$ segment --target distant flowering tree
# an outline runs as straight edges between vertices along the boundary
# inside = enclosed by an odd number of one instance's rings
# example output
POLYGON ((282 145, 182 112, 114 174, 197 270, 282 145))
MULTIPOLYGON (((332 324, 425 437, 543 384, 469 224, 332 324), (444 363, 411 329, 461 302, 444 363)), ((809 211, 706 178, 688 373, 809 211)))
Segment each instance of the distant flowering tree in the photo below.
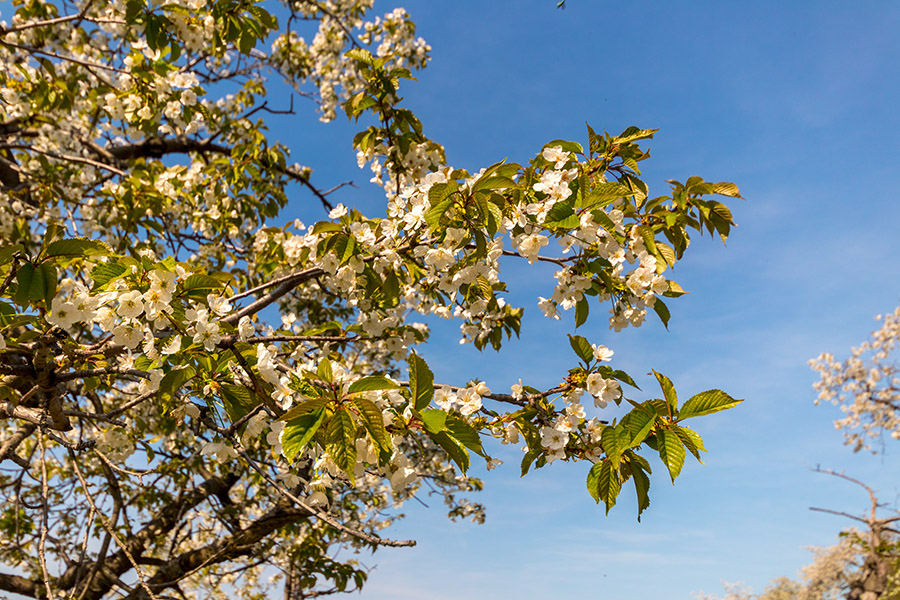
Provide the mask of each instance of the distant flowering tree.
POLYGON ((891 313, 875 317, 883 323, 880 328, 872 333, 870 339, 852 350, 850 358, 840 363, 831 353, 824 353, 810 361, 810 366, 819 374, 820 380, 813 385, 819 393, 816 403, 823 400, 839 404, 846 416, 835 421, 837 429, 844 429, 846 441, 857 451, 870 448, 870 440, 880 438, 886 433, 894 439, 900 439, 900 367, 897 363, 897 349, 900 342, 900 306, 891 313))
POLYGON ((572 334, 573 366, 552 389, 538 390, 519 381, 508 394, 494 392, 482 381, 442 384, 414 349, 429 337, 417 314, 459 321, 462 341, 496 349, 519 330, 523 311, 504 300, 503 260, 555 267, 555 284, 537 304, 548 318, 573 309, 577 328, 586 322, 592 307, 608 306, 611 330, 640 325, 651 310, 667 323, 667 299, 685 293, 667 274, 687 249, 692 231, 728 236, 733 216, 713 195, 740 197, 733 183, 673 182, 669 195, 653 196, 640 178, 641 146, 655 131, 631 127, 617 136, 588 130, 588 145, 552 140, 526 165, 499 162, 474 172, 452 167, 413 113, 400 105, 399 84, 427 62, 430 49, 401 8, 372 19, 372 0, 296 0, 266 7, 249 0, 112 1, 16 0, 15 16, 0 25, 0 516, 0 590, 33 598, 263 598, 282 581, 289 599, 359 589, 367 574, 353 559, 336 559, 338 545, 368 548, 413 544, 380 537, 401 504, 425 486, 444 496, 451 517, 482 518, 482 508, 464 496, 482 483, 466 475, 473 452, 495 467, 486 439, 525 444, 521 472, 556 461, 588 461, 588 493, 611 509, 624 483, 633 481, 640 512, 649 505, 647 449, 658 454, 674 482, 688 452, 699 458, 703 440, 683 422, 739 403, 721 390, 703 391, 680 404, 670 379, 656 373, 663 399, 627 400, 622 385, 634 386, 631 376, 612 366, 613 350, 572 334), (386 213, 374 218, 333 202, 312 181, 310 168, 291 162, 289 149, 268 136, 264 115, 276 110, 267 94, 281 82, 317 104, 323 122, 342 112, 363 124, 354 141, 358 159, 386 195, 386 213), (307 190, 328 217, 310 226, 277 220, 292 185, 307 190), (601 420, 596 411, 626 399, 631 409, 618 421, 601 420))

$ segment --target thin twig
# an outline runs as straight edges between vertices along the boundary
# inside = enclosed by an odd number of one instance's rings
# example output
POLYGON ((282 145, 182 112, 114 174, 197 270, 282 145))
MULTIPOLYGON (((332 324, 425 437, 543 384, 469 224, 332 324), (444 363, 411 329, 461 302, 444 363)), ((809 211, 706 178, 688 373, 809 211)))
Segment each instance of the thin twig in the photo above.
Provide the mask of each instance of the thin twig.
POLYGON ((43 579, 47 594, 47 598, 50 599, 54 597, 51 588, 49 575, 46 563, 46 542, 48 530, 49 512, 49 491, 48 478, 46 466, 46 453, 43 432, 39 432, 38 437, 40 452, 42 499, 41 527, 38 553, 43 579))
POLYGON ((0 40, 0 45, 11 47, 33 54, 40 54, 87 67, 110 71, 122 74, 130 74, 126 71, 115 67, 99 63, 96 63, 58 54, 57 53, 17 44, 0 40))
POLYGON ((5 148, 36 152, 36 153, 60 160, 80 163, 84 164, 108 171, 122 177, 128 175, 123 171, 105 163, 91 159, 77 156, 52 152, 38 149, 32 146, 16 144, 9 144, 4 146, 5 148))
POLYGON ((129 550, 124 542, 115 531, 114 527, 109 523, 105 515, 96 509, 96 504, 92 495, 88 489, 87 483, 84 478, 77 461, 75 453, 70 449, 69 451, 75 473, 81 484, 91 508, 97 512, 105 529, 114 539, 133 567, 140 582, 141 587, 145 590, 152 600, 160 600, 148 586, 144 578, 143 572, 129 550))

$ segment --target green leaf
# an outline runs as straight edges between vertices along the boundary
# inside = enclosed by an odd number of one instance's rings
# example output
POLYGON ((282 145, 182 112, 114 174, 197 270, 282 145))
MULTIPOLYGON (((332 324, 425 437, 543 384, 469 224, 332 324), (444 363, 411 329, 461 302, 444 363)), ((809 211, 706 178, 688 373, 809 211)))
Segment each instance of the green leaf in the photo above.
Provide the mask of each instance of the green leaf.
POLYGON ((394 389, 401 388, 398 384, 383 376, 368 376, 360 379, 349 385, 348 394, 353 394, 361 392, 394 389))
POLYGON ((16 253, 24 250, 23 244, 15 244, 1 248, 0 249, 0 265, 6 264, 11 261, 16 253))
POLYGON ((91 270, 91 278, 94 282, 92 291, 96 291, 106 285, 111 281, 124 275, 128 272, 128 268, 124 265, 117 263, 99 263, 91 270))
POLYGON ((699 452, 701 451, 706 452, 701 436, 697 432, 685 427, 675 427, 674 430, 685 447, 698 461, 702 463, 699 452))
POLYGON ((344 228, 342 224, 328 221, 320 221, 314 225, 311 231, 312 234, 317 234, 325 232, 335 232, 340 231, 344 228))
POLYGON ((370 51, 363 48, 354 48, 345 53, 345 57, 356 60, 368 65, 374 65, 374 58, 370 51))
POLYGON ((225 383, 221 387, 222 393, 221 397, 227 413, 232 422, 235 422, 242 418, 259 403, 254 400, 254 394, 245 386, 225 383))
POLYGON ((247 7, 247 11, 254 15, 259 22, 265 27, 270 29, 277 27, 277 20, 269 12, 257 5, 252 5, 247 7))
POLYGON ((677 282, 670 280, 667 281, 668 287, 667 291, 663 293, 664 296, 669 297, 678 297, 683 295, 688 294, 677 282))
POLYGON ((428 195, 429 202, 431 207, 434 207, 446 200, 454 193, 458 190, 458 184, 455 180, 446 182, 436 183, 429 188, 428 195))
POLYGON ((648 411, 640 405, 636 405, 636 407, 623 418, 621 424, 628 430, 630 437, 629 447, 636 447, 643 443, 649 434, 656 421, 656 415, 648 411))
POLYGON ((422 421, 426 431, 433 434, 436 434, 444 430, 447 418, 447 413, 441 410, 435 409, 428 409, 421 412, 422 421))
POLYGON ((643 458, 635 454, 629 453, 629 464, 633 481, 637 496, 638 512, 638 522, 642 513, 650 505, 649 492, 650 480, 642 463, 638 460, 643 458))
POLYGON ((558 227, 568 229, 577 228, 580 224, 580 218, 574 212, 571 206, 567 203, 557 203, 551 208, 546 217, 544 225, 550 227, 558 227))
POLYGON ((317 373, 318 377, 325 381, 329 383, 333 382, 333 371, 332 366, 330 360, 325 356, 319 363, 317 369, 317 373))
POLYGON ((587 297, 583 296, 576 304, 576 311, 575 315, 576 329, 586 322, 589 314, 589 302, 587 297))
POLYGON ((641 129, 635 126, 630 126, 619 135, 615 140, 620 143, 639 140, 642 139, 649 139, 653 137, 655 133, 659 131, 658 129, 641 129))
POLYGON ((556 146, 560 146, 564 151, 577 153, 579 154, 583 154, 583 149, 580 143, 558 139, 547 143, 542 148, 542 150, 548 148, 556 146))
POLYGON ((665 399, 669 406, 670 415, 677 416, 678 412, 678 402, 676 392, 673 384, 669 378, 653 370, 653 372, 663 392, 665 399))
POLYGON ((634 388, 640 390, 636 383, 630 375, 624 371, 620 370, 613 370, 609 375, 621 382, 625 383, 634 388))
POLYGON ((382 411, 371 401, 364 398, 355 398, 352 402, 356 406, 360 418, 375 446, 383 452, 392 452, 392 447, 391 437, 385 429, 382 411))
POLYGON ((618 474, 611 461, 607 460, 594 464, 588 474, 587 481, 587 487, 589 492, 598 504, 602 498, 605 504, 607 516, 612 507, 616 504, 617 498, 621 488, 621 484, 619 480, 618 474))
POLYGON ((448 198, 432 205, 426 212, 424 216, 426 223, 431 231, 437 230, 441 220, 446 212, 453 205, 453 198, 448 198))
POLYGON ((354 254, 356 244, 355 237, 344 233, 335 234, 335 241, 333 246, 333 250, 338 258, 340 265, 346 264, 354 254))
POLYGON ((616 467, 620 460, 622 452, 624 448, 620 447, 619 442, 618 427, 608 425, 603 428, 601 436, 601 446, 606 454, 609 461, 616 467))
POLYGON ((279 417, 277 420, 282 421, 289 421, 308 413, 316 411, 326 406, 328 402, 328 398, 319 398, 308 400, 292 408, 279 417))
POLYGON ((36 315, 17 313, 12 306, 4 302, 0 302, 0 329, 4 329, 10 327, 16 327, 36 323, 37 319, 36 315))
POLYGON ((739 198, 743 198, 742 197, 739 192, 738 186, 733 183, 729 182, 720 182, 714 184, 715 188, 715 193, 720 195, 739 198))
POLYGON ((478 275, 474 281, 475 287, 481 297, 486 300, 490 300, 493 296, 493 289, 491 283, 484 276, 478 275))
POLYGON ((658 434, 662 439, 657 441, 658 451, 661 459, 668 469, 673 484, 683 467, 686 455, 685 448, 677 434, 668 429, 662 429, 658 434))
MULTIPOLYGON (((25 263, 20 265, 16 274, 18 289, 15 300, 18 304, 24 307, 28 305, 32 295, 32 287, 35 276, 35 269, 33 263, 25 263)), ((38 294, 38 298, 42 297, 42 288, 38 294)), ((41 285, 41 283, 33 285, 41 285)))
POLYGON ((661 299, 657 297, 653 304, 653 308, 656 313, 667 330, 668 324, 671 315, 667 306, 661 299))
POLYGON ((223 287, 223 283, 216 279, 204 274, 196 273, 191 275, 182 282, 182 290, 185 292, 212 290, 217 290, 223 287))
POLYGON ((336 465, 340 468, 353 480, 357 455, 356 444, 357 427, 348 411, 339 409, 329 420, 326 426, 326 450, 336 465))
POLYGON ((679 419, 681 420, 710 414, 731 408, 743 402, 743 400, 736 400, 723 391, 716 389, 712 389, 700 393, 692 397, 686 401, 679 412, 679 419))
POLYGON ((309 443, 321 425, 325 418, 326 412, 324 408, 320 408, 312 412, 307 413, 291 420, 286 425, 282 437, 282 448, 284 456, 291 461, 299 454, 307 443, 309 443))
POLYGON ((159 398, 164 402, 171 400, 176 394, 179 389, 196 375, 195 369, 189 365, 182 368, 176 368, 166 373, 160 382, 158 393, 159 398))
POLYGON ((645 225, 639 225, 637 228, 638 232, 642 239, 647 250, 652 254, 656 254, 657 252, 655 240, 655 235, 652 229, 645 225))
POLYGON ((409 385, 412 401, 415 409, 420 411, 426 408, 430 403, 434 395, 434 389, 433 385, 434 377, 432 372, 425 361, 418 354, 412 353, 408 359, 409 367, 409 385))
POLYGON ((467 450, 460 442, 448 435, 447 431, 442 431, 436 434, 431 434, 432 439, 443 449, 445 450, 450 457, 457 465, 463 473, 466 473, 470 463, 469 455, 467 450))
POLYGON ((484 457, 485 455, 480 437, 476 429, 471 426, 462 418, 452 414, 448 414, 445 423, 446 428, 450 435, 469 449, 484 457))
POLYGON ((45 251, 45 256, 50 257, 79 256, 106 256, 112 254, 112 250, 103 241, 84 238, 73 238, 71 239, 64 239, 55 241, 48 245, 45 251))
POLYGON ((541 452, 535 449, 529 448, 524 455, 520 465, 521 469, 521 476, 523 477, 527 474, 530 469, 531 464, 540 456, 541 456, 541 452))
POLYGON ((472 191, 500 189, 508 189, 517 188, 517 183, 508 177, 500 176, 496 176, 484 177, 478 180, 473 186, 472 191))
POLYGON ((587 339, 581 336, 577 336, 568 335, 570 344, 578 357, 586 364, 590 364, 593 360, 593 349, 587 339))
MULTIPOLYGON (((58 274, 56 267, 47 262, 41 264, 35 272, 36 276, 33 282, 39 279, 42 281, 42 297, 47 308, 50 307, 57 290, 58 274)), ((33 287, 31 291, 33 295, 36 291, 33 287)))

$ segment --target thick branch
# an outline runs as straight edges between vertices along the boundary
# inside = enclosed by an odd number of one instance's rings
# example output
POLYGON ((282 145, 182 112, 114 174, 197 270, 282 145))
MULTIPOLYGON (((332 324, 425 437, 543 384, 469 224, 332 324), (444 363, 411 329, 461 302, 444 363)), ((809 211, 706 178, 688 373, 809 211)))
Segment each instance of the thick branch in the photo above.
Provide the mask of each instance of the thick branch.
POLYGON ((40 583, 17 575, 0 573, 0 590, 13 593, 32 598, 42 598, 43 596, 40 583))
MULTIPOLYGON (((137 158, 160 158, 164 155, 197 152, 202 153, 206 152, 230 156, 233 152, 232 148, 207 141, 183 137, 174 138, 154 138, 138 144, 116 146, 105 148, 105 152, 119 160, 125 161, 137 158)), ((322 192, 313 186, 306 175, 276 164, 272 164, 262 156, 261 161, 263 165, 304 185, 315 195, 326 208, 330 210, 334 207, 326 198, 327 194, 322 192)))
POLYGON ((33 433, 36 428, 35 424, 29 423, 22 426, 0 445, 0 462, 8 458, 21 466, 27 466, 26 462, 18 456, 15 452, 21 442, 33 433))
POLYGON ((244 316, 254 314, 273 303, 290 292, 302 283, 325 273, 323 269, 315 267, 301 271, 285 279, 283 283, 270 293, 262 297, 245 307, 233 313, 222 319, 221 321, 234 325, 244 316))
POLYGON ((155 138, 136 144, 113 146, 104 149, 106 153, 118 160, 125 161, 141 158, 160 158, 168 154, 174 154, 196 152, 209 152, 218 154, 231 155, 232 149, 228 147, 200 140, 183 137, 176 138, 155 138))

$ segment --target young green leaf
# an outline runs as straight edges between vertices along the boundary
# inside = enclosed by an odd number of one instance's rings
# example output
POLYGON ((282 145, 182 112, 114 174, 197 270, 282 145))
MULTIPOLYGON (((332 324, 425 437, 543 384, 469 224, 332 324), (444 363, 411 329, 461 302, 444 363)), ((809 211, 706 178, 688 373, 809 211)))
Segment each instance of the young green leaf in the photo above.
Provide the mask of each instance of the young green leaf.
POLYGON ((413 404, 416 409, 420 411, 426 408, 430 403, 434 395, 434 389, 433 385, 434 377, 432 372, 425 361, 418 354, 411 354, 408 360, 409 366, 409 383, 413 404))
POLYGON ((452 414, 448 414, 445 423, 446 428, 449 434, 468 448, 481 456, 485 456, 480 437, 476 429, 471 426, 462 418, 452 414))
POLYGON ((398 389, 400 386, 384 376, 368 376, 360 379, 349 385, 348 394, 353 394, 361 392, 394 389, 398 389))
POLYGON ((422 421, 426 431, 430 433, 436 434, 446 429, 445 425, 447 417, 447 413, 441 410, 435 409, 428 409, 421 412, 422 421))
POLYGON ((308 444, 320 427, 326 416, 326 412, 324 408, 320 408, 314 411, 304 414, 287 422, 282 437, 282 448, 285 456, 290 462, 308 444))
POLYGON ((222 394, 221 397, 227 413, 232 422, 236 422, 243 417, 259 403, 254 400, 252 392, 245 386, 225 383, 221 387, 222 394))
POLYGON ((585 323, 589 315, 589 302, 587 297, 583 296, 576 304, 576 312, 575 316, 576 322, 576 328, 580 327, 581 325, 585 323))
POLYGON ((572 348, 580 359, 586 364, 590 364, 593 360, 593 349, 587 339, 581 336, 575 336, 569 335, 569 341, 572 348))
POLYGON ((686 455, 685 448, 677 434, 668 429, 661 429, 657 436, 661 436, 661 440, 657 439, 658 451, 661 459, 668 469, 673 484, 683 467, 686 455))
POLYGON ((392 444, 390 436, 385 429, 382 411, 371 401, 364 398, 354 398, 353 403, 357 408, 360 419, 376 447, 385 452, 392 452, 392 444))
POLYGON ((357 427, 348 411, 339 409, 329 420, 326 426, 326 450, 336 465, 340 468, 353 480, 357 455, 356 444, 357 427))
POLYGON ((656 421, 656 414, 640 405, 636 405, 636 408, 627 414, 622 418, 621 425, 626 429, 630 436, 629 448, 633 448, 641 445, 647 437, 656 421))
MULTIPOLYGON (((650 481, 647 474, 648 470, 645 470, 640 462, 635 460, 630 460, 629 464, 631 471, 633 483, 637 494, 638 514, 638 520, 640 523, 640 518, 643 511, 648 508, 650 503, 649 496, 649 491, 650 481)), ((633 458, 639 455, 632 455, 633 458)))
POLYGON ((319 363, 317 369, 317 373, 318 377, 324 381, 329 383, 333 382, 333 371, 332 366, 330 360, 325 356, 319 363))
POLYGON ((160 383, 158 391, 158 396, 164 403, 172 399, 178 390, 196 375, 195 369, 189 365, 185 367, 173 369, 164 375, 160 383))
POLYGON ((463 473, 466 473, 470 463, 469 455, 467 450, 459 441, 448 435, 446 431, 442 431, 431 435, 432 439, 447 452, 449 456, 457 465, 463 473))
POLYGON ((706 452, 702 439, 698 433, 688 428, 676 426, 673 430, 679 438, 687 450, 702 464, 699 452, 706 452))
POLYGON ((669 407, 670 415, 677 416, 678 412, 678 404, 677 395, 673 384, 669 378, 653 370, 653 372, 664 394, 665 399, 669 407))
POLYGON ((44 252, 45 257, 66 257, 89 256, 106 256, 111 254, 112 250, 103 241, 84 238, 61 239, 53 242, 48 245, 44 252))
POLYGON ((617 498, 621 488, 621 484, 617 470, 609 460, 605 460, 594 464, 588 474, 587 481, 587 487, 589 492, 598 504, 602 498, 605 504, 607 516, 612 507, 616 504, 617 498))
POLYGON ((656 313, 667 330, 668 324, 671 315, 667 306, 660 298, 656 298, 653 304, 653 308, 656 313))
POLYGON ((325 398, 317 398, 308 400, 292 408, 278 418, 279 421, 290 421, 308 413, 316 411, 324 407, 329 401, 325 398))
POLYGON ((716 389, 712 389, 697 394, 685 402, 679 413, 679 420, 706 415, 731 408, 743 402, 743 400, 736 400, 723 391, 716 389))

